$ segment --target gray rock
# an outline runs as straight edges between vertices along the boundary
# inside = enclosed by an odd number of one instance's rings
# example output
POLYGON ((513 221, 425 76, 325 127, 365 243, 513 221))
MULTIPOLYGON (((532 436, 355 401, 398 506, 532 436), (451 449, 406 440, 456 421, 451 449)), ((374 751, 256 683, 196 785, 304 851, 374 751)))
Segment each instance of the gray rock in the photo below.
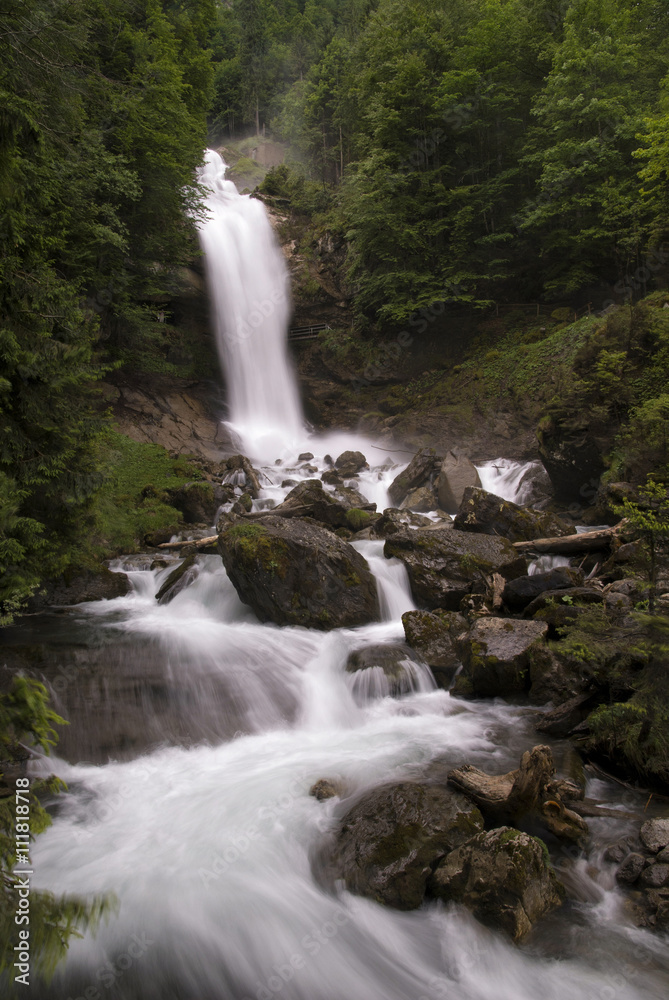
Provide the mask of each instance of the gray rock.
POLYGON ((281 488, 291 488, 297 486, 299 482, 298 480, 288 478, 282 481, 281 488))
POLYGON ((428 486, 423 486, 410 491, 400 505, 400 509, 405 510, 410 510, 418 512, 429 512, 435 510, 437 503, 437 498, 434 489, 428 486))
POLYGON ((578 570, 567 567, 557 567, 547 572, 521 577, 507 583, 502 594, 502 598, 509 611, 516 613, 521 611, 539 596, 547 591, 553 591, 570 589, 583 583, 583 573, 578 570))
POLYGON ((156 599, 159 604, 165 604, 170 602, 174 597, 188 586, 194 580, 198 573, 196 565, 196 552, 191 552, 169 575, 156 594, 156 599))
POLYGON ((647 821, 642 826, 640 832, 640 837, 643 844, 650 853, 656 854, 669 845, 669 818, 659 818, 647 821))
POLYGON ((448 855, 438 866, 428 881, 429 894, 448 902, 457 902, 467 907, 481 923, 507 933, 515 942, 521 940, 538 920, 563 903, 565 891, 550 865, 546 849, 542 842, 527 834, 508 827, 502 827, 486 833, 481 833, 448 855))
POLYGON ((530 687, 530 667, 533 649, 541 644, 547 632, 546 623, 513 620, 504 618, 486 617, 477 621, 467 635, 460 640, 463 663, 463 670, 456 680, 453 693, 463 697, 506 697, 521 694, 530 687))
POLYGON ((127 574, 114 572, 101 565, 97 570, 79 570, 75 567, 70 567, 59 577, 45 583, 40 594, 33 596, 28 603, 28 611, 36 611, 49 606, 66 606, 100 600, 108 600, 127 595, 131 589, 127 574))
POLYGON ((309 795, 314 797, 319 801, 324 801, 331 798, 340 796, 343 790, 341 782, 328 779, 320 779, 309 789, 309 795))
POLYGON ((353 509, 363 510, 368 513, 371 524, 371 516, 376 507, 355 490, 341 486, 337 488, 336 495, 323 489, 322 481, 315 479, 309 479, 300 483, 289 492, 282 503, 273 510, 276 515, 296 516, 300 518, 309 517, 333 529, 342 528, 351 528, 355 530, 366 525, 351 524, 349 514, 353 509))
POLYGON ((430 609, 440 608, 457 611, 463 598, 469 594, 475 581, 479 585, 482 576, 498 573, 507 580, 526 574, 527 563, 505 539, 459 531, 454 528, 434 528, 413 530, 401 528, 387 538, 384 549, 386 557, 398 557, 407 568, 413 596, 416 602, 430 609))
POLYGON ((302 462, 303 461, 308 461, 313 460, 314 456, 311 452, 301 453, 298 457, 298 461, 302 462))
POLYGON ((631 853, 620 866, 616 872, 616 879, 623 884, 632 884, 636 882, 644 868, 646 864, 646 860, 644 856, 638 853, 631 853))
POLYGON ((327 529, 301 519, 270 516, 250 522, 224 524, 218 538, 218 548, 229 576, 242 601, 250 605, 261 621, 271 621, 280 625, 300 625, 326 630, 363 624, 379 619, 379 607, 375 581, 364 559, 354 548, 327 529))
POLYGON ((396 508, 386 508, 381 517, 376 523, 374 527, 375 534, 379 537, 388 537, 396 533, 407 526, 432 528, 433 523, 430 519, 406 509, 401 511, 396 508))
POLYGON ((523 508, 511 502, 477 487, 466 487, 453 525, 460 530, 503 536, 512 542, 562 536, 575 534, 575 527, 551 513, 535 511, 529 508, 523 508))
POLYGON ((460 794, 439 786, 401 782, 376 788, 369 792, 344 816, 333 854, 332 863, 336 877, 343 878, 348 890, 401 910, 417 908, 423 900, 427 879, 435 862, 482 830, 483 820, 479 810, 460 794))
POLYGON ((367 461, 365 455, 358 451, 346 451, 339 455, 335 462, 335 467, 339 474, 343 477, 353 476, 361 470, 367 467, 367 461))
POLYGON ((437 486, 439 503, 440 508, 451 514, 456 514, 460 506, 467 487, 481 487, 481 482, 475 465, 465 456, 450 450, 441 464, 437 486))
POLYGON ((630 852, 629 846, 623 841, 618 841, 617 843, 609 845, 604 852, 603 857, 605 861, 619 865, 623 862, 630 852))
POLYGON ((448 688, 455 672, 461 661, 457 646, 457 639, 468 631, 468 624, 459 613, 442 611, 430 612, 417 610, 407 612, 401 616, 407 642, 431 668, 439 686, 448 688))
POLYGON ((654 863, 648 866, 642 871, 638 881, 640 885, 646 888, 650 888, 657 889, 669 885, 669 864, 654 863))
MULTIPOLYGON (((416 454, 407 468, 394 479, 388 490, 390 498, 394 504, 400 505, 411 491, 427 485, 431 485, 441 465, 441 460, 433 449, 421 449, 416 454)), ((431 506, 428 510, 435 509, 431 506)))
POLYGON ((660 851, 657 855, 656 860, 661 863, 665 864, 669 864, 669 846, 660 851))
POLYGON ((531 617, 554 603, 562 604, 567 611, 578 611, 573 605, 584 605, 603 602, 604 597, 603 592, 592 587, 583 586, 544 591, 541 595, 530 602, 527 606, 524 613, 526 617, 531 617))

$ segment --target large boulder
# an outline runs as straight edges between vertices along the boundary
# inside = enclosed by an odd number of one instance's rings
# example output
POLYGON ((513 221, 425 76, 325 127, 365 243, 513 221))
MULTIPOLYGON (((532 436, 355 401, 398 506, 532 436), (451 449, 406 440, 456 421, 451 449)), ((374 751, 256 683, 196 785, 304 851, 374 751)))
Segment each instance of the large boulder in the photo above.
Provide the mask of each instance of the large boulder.
POLYGON ((439 504, 440 508, 450 514, 456 514, 462 501, 465 491, 469 487, 481 487, 480 477, 474 465, 466 456, 454 451, 450 451, 443 460, 441 464, 437 485, 439 504))
POLYGON ((81 569, 71 566, 59 577, 44 583, 39 593, 31 598, 28 603, 28 611, 35 612, 52 605, 65 606, 101 600, 110 600, 127 595, 132 589, 126 574, 110 571, 107 567, 101 566, 95 569, 81 569))
MULTIPOLYGON (((388 489, 389 497, 394 504, 400 506, 410 492, 427 485, 431 487, 441 464, 441 460, 433 449, 421 449, 414 457, 407 468, 395 478, 388 489)), ((434 506, 426 509, 432 510, 434 506)))
POLYGON ((463 598, 469 594, 474 583, 480 583, 481 577, 499 573, 506 581, 527 573, 527 563, 506 539, 460 531, 450 528, 400 529, 387 538, 384 548, 386 558, 397 557, 404 563, 407 569, 414 599, 429 609, 441 608, 457 611, 463 598))
POLYGON ((539 455, 553 486, 555 496, 558 500, 578 503, 586 508, 596 494, 599 479, 605 468, 601 448, 581 414, 569 412, 555 412, 543 418, 538 429, 539 455))
POLYGON ((535 621, 522 621, 493 617, 486 617, 478 620, 460 641, 463 663, 463 670, 456 680, 453 693, 462 697, 512 697, 526 692, 530 685, 530 669, 533 651, 541 646, 548 629, 546 623, 535 621))
POLYGON ((539 573, 529 576, 520 577, 507 583, 502 594, 503 602, 510 611, 515 613, 523 611, 532 601, 547 591, 555 591, 568 589, 579 586, 583 583, 583 573, 577 569, 561 566, 543 573, 539 573))
POLYGON ((510 827, 502 827, 486 833, 482 832, 447 856, 437 867, 427 883, 431 895, 448 902, 463 904, 484 924, 507 934, 515 941, 521 940, 531 929, 534 923, 562 903, 566 892, 552 869, 545 845, 535 838, 510 827))
POLYGON ((368 467, 366 458, 362 452, 348 450, 339 455, 335 462, 335 468, 342 477, 346 477, 353 476, 363 469, 368 467))
POLYGON ((401 910, 415 909, 423 901, 427 879, 437 861, 483 830, 483 819, 478 809, 465 797, 447 788, 404 781, 376 788, 364 795, 343 818, 333 854, 333 868, 337 877, 342 878, 350 891, 401 910))
POLYGON ((334 530, 338 528, 348 528, 356 530, 369 525, 379 517, 375 515, 376 505, 368 501, 357 490, 340 487, 333 493, 324 490, 321 480, 311 479, 300 483, 289 492, 282 503, 272 510, 276 516, 289 517, 309 517, 334 530), (358 511, 360 515, 351 517, 351 511, 358 511))
POLYGON ((395 508, 386 508, 378 521, 374 524, 374 535, 384 538, 396 533, 402 529, 409 526, 414 527, 424 527, 429 528, 433 526, 433 522, 428 518, 420 514, 406 509, 402 510, 395 508))
POLYGON ((429 486, 423 486, 411 490, 404 499, 401 504, 400 509, 421 512, 429 512, 437 509, 437 498, 435 490, 429 486))
POLYGON ((375 580, 362 556, 351 546, 327 529, 297 518, 286 518, 270 515, 254 522, 243 521, 224 524, 218 538, 218 548, 229 576, 242 601, 250 605, 261 621, 271 621, 280 625, 296 625, 324 629, 361 625, 379 619, 379 606, 375 580))
POLYGON ((213 486, 210 482, 196 481, 167 491, 170 505, 179 510, 182 514, 186 524, 195 524, 200 523, 213 524, 218 506, 215 496, 213 486))
POLYGON ((449 686, 455 672, 460 663, 457 641, 469 628, 463 616, 457 613, 438 610, 434 612, 416 610, 407 612, 401 616, 407 642, 431 668, 438 685, 445 688, 449 686))
POLYGON ((577 533, 574 527, 554 514, 525 508, 477 487, 467 487, 455 518, 454 527, 461 530, 493 535, 500 535, 512 542, 565 536, 577 533))

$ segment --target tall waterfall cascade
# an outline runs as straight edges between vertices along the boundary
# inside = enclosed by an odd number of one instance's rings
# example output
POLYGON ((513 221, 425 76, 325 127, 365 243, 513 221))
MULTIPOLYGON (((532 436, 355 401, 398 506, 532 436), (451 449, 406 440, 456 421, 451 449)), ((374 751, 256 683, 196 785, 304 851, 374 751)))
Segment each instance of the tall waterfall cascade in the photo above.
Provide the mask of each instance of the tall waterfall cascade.
POLYGON ((268 458, 271 451, 278 453, 295 444, 304 434, 302 413, 296 381, 288 356, 286 338, 291 309, 289 278, 286 265, 264 206, 258 199, 239 194, 233 182, 225 179, 226 165, 218 153, 208 149, 198 180, 208 191, 206 202, 208 217, 200 226, 200 240, 205 253, 205 266, 220 359, 226 377, 229 403, 229 423, 241 439, 243 449, 250 454, 268 458))

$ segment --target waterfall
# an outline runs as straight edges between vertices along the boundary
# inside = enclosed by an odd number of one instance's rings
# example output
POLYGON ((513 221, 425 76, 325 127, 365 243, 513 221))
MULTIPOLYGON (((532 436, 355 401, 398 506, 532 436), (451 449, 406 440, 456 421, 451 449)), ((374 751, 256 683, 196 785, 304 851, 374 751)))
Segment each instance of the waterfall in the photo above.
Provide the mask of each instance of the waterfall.
POLYGON ((243 450, 254 457, 269 457, 286 450, 304 436, 303 422, 296 380, 288 358, 286 336, 291 310, 289 279, 286 266, 264 206, 259 200, 238 193, 233 182, 225 179, 226 165, 218 153, 208 149, 198 180, 209 192, 206 198, 208 217, 200 226, 200 239, 205 255, 206 272, 220 360, 226 377, 229 405, 229 423, 241 438, 243 450))

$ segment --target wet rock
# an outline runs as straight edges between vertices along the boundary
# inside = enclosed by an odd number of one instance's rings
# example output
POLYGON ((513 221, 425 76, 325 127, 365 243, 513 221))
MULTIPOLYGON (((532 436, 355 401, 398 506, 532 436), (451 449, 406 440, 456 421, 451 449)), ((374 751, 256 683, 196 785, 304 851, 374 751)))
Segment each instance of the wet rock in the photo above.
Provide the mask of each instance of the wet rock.
POLYGON ((242 601, 250 605, 261 621, 271 621, 280 625, 300 625, 326 630, 363 624, 379 619, 379 607, 375 581, 364 559, 354 548, 327 529, 301 519, 277 517, 272 514, 254 522, 228 523, 219 534, 218 547, 228 574, 242 601))
POLYGON ((483 820, 478 809, 457 792, 438 786, 401 782, 376 788, 369 792, 344 816, 333 854, 333 866, 337 876, 343 878, 348 890, 401 910, 417 908, 423 900, 427 879, 437 861, 482 830, 483 820))
MULTIPOLYGON (((583 586, 557 589, 545 591, 541 595, 530 602, 525 609, 525 616, 530 618, 543 611, 555 603, 568 611, 577 612, 575 605, 584 605, 603 602, 604 598, 603 592, 593 587, 583 586)), ((558 620, 558 625, 566 624, 576 619, 577 613, 570 617, 569 613, 558 620)), ((546 616, 544 620, 550 620, 546 616)))
POLYGON ((639 884, 645 888, 650 888, 657 889, 669 885, 669 865, 658 863, 647 866, 641 873, 638 880, 639 884))
POLYGON ((382 697, 388 695, 394 697, 407 693, 416 687, 416 665, 424 666, 413 650, 407 645, 400 643, 381 643, 356 649, 349 654, 346 665, 346 671, 350 674, 355 674, 358 684, 354 686, 354 693, 375 697, 382 697))
POLYGON ((339 474, 332 470, 329 470, 322 473, 321 478, 322 482, 328 485, 343 485, 344 480, 342 478, 339 474))
POLYGON ((545 714, 535 727, 538 731, 560 738, 565 738, 581 723, 586 719, 597 700, 597 695, 593 692, 585 692, 571 698, 552 711, 545 714))
POLYGON ((460 657, 457 647, 457 639, 469 630, 466 620, 457 612, 431 611, 408 611, 401 616, 407 642, 431 668, 438 685, 447 689, 460 662, 460 657))
POLYGON ((248 491, 253 499, 257 499, 260 492, 260 473, 255 470, 246 456, 238 454, 227 459, 223 464, 222 468, 224 483, 241 487, 243 491, 248 491))
POLYGON ((240 497, 233 505, 230 511, 235 514, 241 514, 250 512, 252 510, 253 502, 251 495, 247 492, 245 492, 240 497))
POLYGON ((625 884, 632 884, 637 881, 646 864, 646 860, 643 855, 636 853, 631 853, 616 871, 616 878, 618 882, 625 884))
POLYGON ((113 572, 103 565, 99 569, 78 571, 73 567, 65 571, 61 576, 42 585, 41 593, 32 597, 28 603, 28 610, 32 612, 51 606, 68 606, 90 601, 111 600, 128 594, 132 588, 125 573, 113 572))
POLYGON ((333 529, 343 528, 355 531, 372 524, 376 517, 372 517, 377 506, 370 503, 354 489, 339 487, 336 495, 324 490, 321 480, 311 479, 300 483, 290 491, 282 503, 274 509, 274 515, 286 517, 311 518, 333 529), (364 511, 366 516, 353 517, 353 524, 349 515, 353 510, 364 511))
POLYGON ((565 536, 575 534, 575 527, 550 512, 541 512, 522 507, 477 487, 466 487, 453 524, 457 529, 493 535, 500 535, 512 542, 565 536))
POLYGON ((457 514, 465 492, 468 487, 481 487, 480 477, 473 463, 465 456, 454 451, 450 451, 446 456, 441 464, 437 485, 439 504, 440 508, 451 514, 457 514))
POLYGON ((156 594, 156 599, 159 604, 164 604, 168 603, 194 580, 197 575, 196 560, 197 556, 194 550, 171 572, 156 594))
POLYGON ((281 484, 281 488, 291 488, 296 486, 300 483, 298 480, 288 478, 288 479, 283 480, 281 484))
POLYGON ((363 469, 368 467, 366 458, 360 451, 346 451, 339 455, 335 462, 335 468, 343 478, 355 475, 363 469))
POLYGON ((217 505, 214 495, 214 488, 210 482, 190 482, 181 487, 167 491, 170 505, 179 510, 182 514, 186 524, 212 523, 215 517, 217 505))
POLYGON ((510 611, 516 613, 522 611, 534 600, 547 591, 553 591, 570 589, 583 583, 583 575, 581 571, 567 567, 557 567, 547 572, 521 577, 507 583, 502 594, 503 602, 510 611))
POLYGON ((570 413, 552 415, 543 419, 537 434, 539 441, 539 456, 551 480, 556 498, 563 501, 579 502, 586 507, 595 493, 599 478, 605 468, 600 448, 588 428, 570 413))
POLYGON ((661 863, 665 864, 669 864, 669 846, 660 851, 657 855, 656 860, 661 863))
POLYGON ((630 853, 630 848, 628 842, 621 840, 613 844, 609 845, 605 850, 603 855, 603 859, 608 862, 620 865, 630 853))
POLYGON ((314 456, 311 452, 301 453, 298 457, 298 461, 302 462, 303 461, 308 461, 313 460, 314 456))
POLYGON ((669 846, 669 818, 660 818, 647 821, 642 826, 640 832, 640 838, 645 848, 652 854, 656 854, 663 849, 669 846))
POLYGON ((529 697, 532 702, 539 705, 551 702, 559 706, 582 694, 590 688, 592 681, 591 676, 584 667, 582 661, 575 657, 563 655, 559 649, 553 650, 543 646, 532 651, 529 676, 530 680, 529 697))
POLYGON ((420 487, 410 491, 402 502, 400 508, 419 512, 429 512, 435 510, 437 503, 437 498, 434 490, 430 487, 420 487))
POLYGON ((565 891, 551 867, 546 849, 542 841, 507 826, 481 834, 451 853, 439 864, 427 883, 430 895, 448 902, 456 902, 465 906, 484 924, 507 934, 515 941, 519 941, 529 932, 536 921, 560 905, 565 897, 565 891))
MULTIPOLYGON (((388 491, 389 496, 393 503, 399 507, 407 497, 409 493, 419 488, 427 486, 431 487, 441 465, 441 460, 433 449, 422 449, 416 453, 407 468, 396 477, 390 485, 388 491)), ((436 504, 426 509, 432 510, 436 504)))
POLYGON ((341 796, 343 789, 343 784, 339 781, 327 779, 320 779, 309 789, 309 795, 314 797, 319 801, 324 801, 334 797, 341 796))
POLYGON ((401 511, 396 508, 386 508, 381 517, 376 523, 374 527, 375 534, 379 537, 388 537, 409 526, 430 528, 433 522, 420 514, 405 510, 401 511))
POLYGON ((406 565, 414 600, 431 610, 436 608, 457 611, 463 598, 469 594, 475 582, 479 583, 482 577, 497 573, 508 580, 526 573, 527 563, 505 539, 458 531, 452 528, 438 528, 411 530, 404 527, 387 537, 384 549, 386 557, 397 557, 406 565))
POLYGON ((520 621, 493 617, 481 618, 460 641, 463 664, 463 670, 456 680, 453 690, 454 695, 464 697, 506 697, 521 694, 530 687, 530 666, 533 648, 542 642, 547 632, 547 625, 540 622, 520 621))

